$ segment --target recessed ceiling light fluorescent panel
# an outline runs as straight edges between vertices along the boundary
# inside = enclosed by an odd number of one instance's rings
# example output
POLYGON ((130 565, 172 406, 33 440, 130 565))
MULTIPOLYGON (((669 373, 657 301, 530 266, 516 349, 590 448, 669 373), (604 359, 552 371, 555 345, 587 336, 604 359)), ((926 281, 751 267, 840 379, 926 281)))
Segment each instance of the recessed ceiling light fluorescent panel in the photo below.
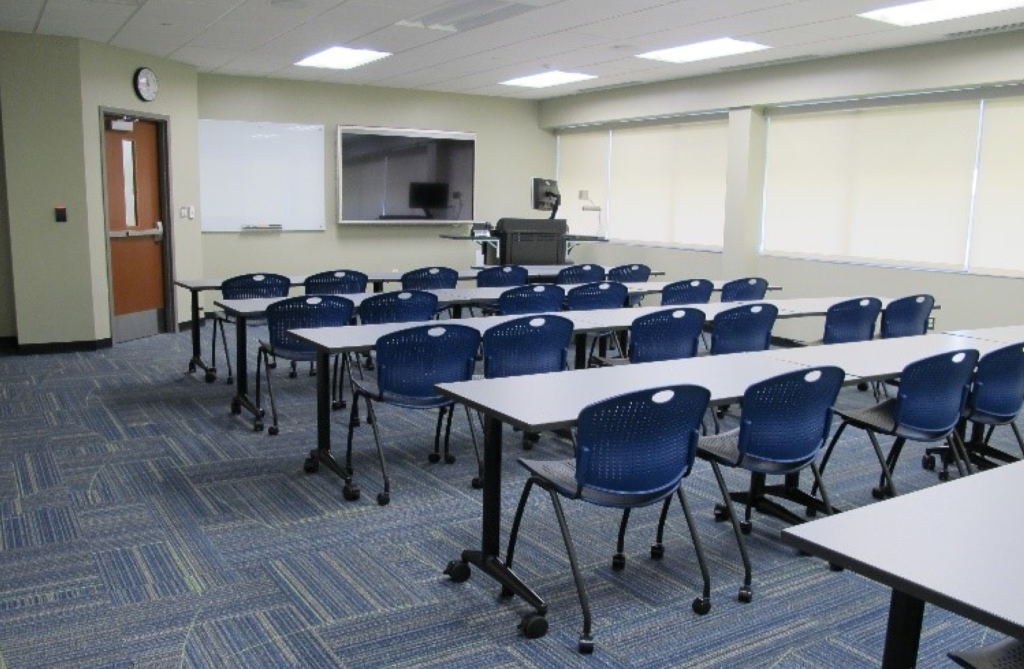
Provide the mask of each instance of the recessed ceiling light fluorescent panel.
POLYGON ((909 27, 1009 10, 1024 7, 1024 0, 923 0, 915 2, 898 5, 858 14, 858 16, 902 27, 909 27))
POLYGON ((596 78, 596 76, 579 73, 564 72, 556 70, 552 70, 542 73, 518 78, 500 82, 501 85, 519 86, 533 88, 543 88, 577 82, 596 78))
POLYGON ((335 46, 312 55, 294 64, 301 66, 343 70, 351 69, 387 57, 393 54, 365 49, 357 49, 335 46))
POLYGON ((706 60, 734 55, 750 53, 771 48, 755 42, 725 38, 721 38, 639 54, 637 57, 679 64, 706 60))

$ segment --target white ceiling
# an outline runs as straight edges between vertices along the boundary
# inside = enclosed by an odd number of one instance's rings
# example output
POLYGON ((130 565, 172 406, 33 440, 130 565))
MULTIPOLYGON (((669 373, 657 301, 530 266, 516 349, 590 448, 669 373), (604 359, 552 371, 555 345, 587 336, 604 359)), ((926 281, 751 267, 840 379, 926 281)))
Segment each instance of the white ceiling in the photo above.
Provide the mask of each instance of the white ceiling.
POLYGON ((344 83, 543 100, 584 91, 695 76, 734 69, 900 47, 958 38, 960 33, 1024 28, 1024 9, 912 28, 899 28, 857 17, 857 13, 895 4, 901 0, 0 0, 0 30, 77 37, 193 65, 201 72, 344 83), (774 47, 770 50, 684 65, 665 64, 634 57, 638 53, 721 37, 751 40, 774 47), (332 45, 388 51, 394 56, 355 69, 341 72, 296 66, 292 63, 332 45), (501 86, 498 82, 549 69, 582 72, 599 78, 543 90, 501 86))

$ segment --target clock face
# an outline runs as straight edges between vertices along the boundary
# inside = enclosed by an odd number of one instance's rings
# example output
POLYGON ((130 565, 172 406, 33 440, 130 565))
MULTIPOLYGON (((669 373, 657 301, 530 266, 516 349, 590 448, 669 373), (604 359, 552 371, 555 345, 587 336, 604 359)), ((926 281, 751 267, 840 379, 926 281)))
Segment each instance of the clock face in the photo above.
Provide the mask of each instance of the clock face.
POLYGON ((145 67, 141 67, 135 72, 133 80, 135 91, 139 98, 144 101, 152 101, 156 99, 159 87, 155 72, 149 68, 145 67))

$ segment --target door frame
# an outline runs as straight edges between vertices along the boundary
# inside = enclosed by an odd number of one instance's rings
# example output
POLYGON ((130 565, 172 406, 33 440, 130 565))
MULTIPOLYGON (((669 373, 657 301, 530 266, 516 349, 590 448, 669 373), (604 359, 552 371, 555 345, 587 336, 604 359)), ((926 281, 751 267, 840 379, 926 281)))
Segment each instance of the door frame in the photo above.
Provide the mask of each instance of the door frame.
POLYGON ((112 117, 155 122, 157 126, 158 160, 158 176, 161 216, 164 223, 162 246, 164 290, 164 307, 161 328, 165 333, 178 332, 177 306, 175 301, 173 252, 174 232, 169 162, 169 116, 101 106, 99 110, 99 135, 104 219, 103 224, 105 241, 108 296, 108 309, 112 342, 114 330, 114 293, 111 255, 111 241, 107 231, 107 221, 109 213, 106 152, 103 148, 107 119, 112 117))

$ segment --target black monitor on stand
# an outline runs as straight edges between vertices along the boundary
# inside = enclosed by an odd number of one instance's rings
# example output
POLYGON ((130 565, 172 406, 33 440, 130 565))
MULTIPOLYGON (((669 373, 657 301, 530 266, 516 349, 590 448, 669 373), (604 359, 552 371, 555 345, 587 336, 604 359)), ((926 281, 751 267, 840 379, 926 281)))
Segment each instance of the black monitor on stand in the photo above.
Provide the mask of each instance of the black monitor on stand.
POLYGON ((557 182, 553 179, 533 178, 532 183, 532 208, 541 211, 551 211, 550 218, 555 219, 560 202, 560 194, 557 182))

